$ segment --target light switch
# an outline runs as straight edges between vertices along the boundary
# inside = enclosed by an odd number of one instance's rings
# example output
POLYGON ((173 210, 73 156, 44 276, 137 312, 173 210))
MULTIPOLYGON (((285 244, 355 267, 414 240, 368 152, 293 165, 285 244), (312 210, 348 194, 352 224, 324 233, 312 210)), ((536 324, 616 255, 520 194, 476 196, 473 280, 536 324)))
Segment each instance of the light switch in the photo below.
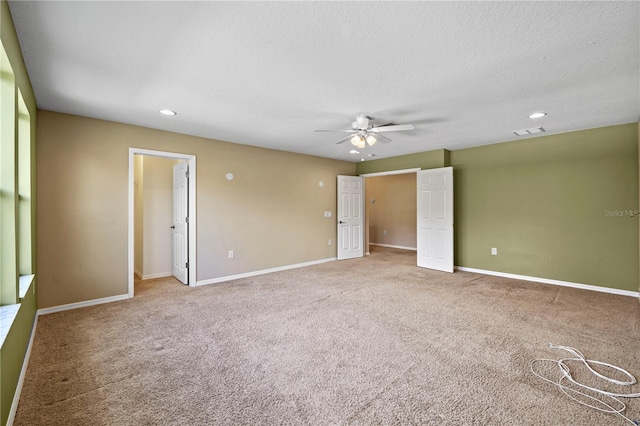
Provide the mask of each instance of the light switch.
POLYGON ((327 218, 333 217, 332 216, 332 212, 330 211, 325 211, 324 213, 324 217, 327 218))

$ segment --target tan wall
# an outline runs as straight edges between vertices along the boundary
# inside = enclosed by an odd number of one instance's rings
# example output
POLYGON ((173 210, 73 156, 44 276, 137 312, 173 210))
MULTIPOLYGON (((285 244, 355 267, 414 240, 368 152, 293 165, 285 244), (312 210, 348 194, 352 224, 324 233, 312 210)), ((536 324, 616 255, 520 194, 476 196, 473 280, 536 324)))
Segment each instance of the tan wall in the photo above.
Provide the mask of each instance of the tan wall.
POLYGON ((369 228, 369 240, 371 244, 382 244, 410 248, 416 248, 416 221, 416 173, 404 174, 366 178, 366 198, 369 228))
POLYGON ((211 140, 116 123, 39 110, 37 163, 39 204, 37 217, 39 230, 38 247, 38 305, 42 308, 118 295, 127 294, 128 147, 197 155, 197 217, 198 281, 305 262, 336 257, 335 245, 327 246, 328 239, 336 240, 336 175, 355 175, 356 164, 211 140), (232 172, 236 177, 231 182, 225 179, 226 172, 232 172), (333 218, 323 218, 323 211, 334 211, 333 218), (234 250, 235 259, 227 259, 228 250, 234 250))

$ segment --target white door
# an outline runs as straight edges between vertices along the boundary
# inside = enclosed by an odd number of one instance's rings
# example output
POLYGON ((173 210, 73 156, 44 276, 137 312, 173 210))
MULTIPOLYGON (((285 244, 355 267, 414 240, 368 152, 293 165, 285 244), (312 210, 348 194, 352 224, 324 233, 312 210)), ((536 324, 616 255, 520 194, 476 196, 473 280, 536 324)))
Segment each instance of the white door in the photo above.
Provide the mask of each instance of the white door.
POLYGON ((454 272, 453 249, 453 167, 425 170, 417 172, 417 266, 449 272, 454 272))
POLYGON ((188 248, 188 218, 189 214, 188 209, 188 166, 187 162, 181 161, 173 166, 173 268, 173 275, 184 284, 188 284, 188 261, 189 257, 188 248))
POLYGON ((364 256, 364 251, 363 247, 364 237, 363 231, 364 227, 363 198, 364 198, 363 183, 363 178, 351 176, 338 176, 337 212, 338 228, 338 259, 341 260, 355 258, 364 256))

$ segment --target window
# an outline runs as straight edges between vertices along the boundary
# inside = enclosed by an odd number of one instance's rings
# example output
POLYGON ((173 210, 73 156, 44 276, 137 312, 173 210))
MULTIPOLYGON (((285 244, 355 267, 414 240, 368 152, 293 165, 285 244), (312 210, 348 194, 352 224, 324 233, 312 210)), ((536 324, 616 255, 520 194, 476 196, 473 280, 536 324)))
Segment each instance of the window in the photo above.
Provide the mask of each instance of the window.
POLYGON ((15 77, 3 45, 0 54, 0 208, 0 305, 10 305, 18 302, 17 239, 18 226, 17 203, 17 193, 16 110, 16 88, 15 77))
POLYGON ((17 130, 18 156, 18 252, 18 272, 20 276, 31 275, 33 272, 33 252, 32 248, 35 243, 32 238, 32 222, 36 220, 32 215, 34 211, 32 208, 32 189, 31 168, 32 170, 31 122, 30 115, 23 98, 22 93, 18 89, 18 126, 17 130))
POLYGON ((32 198, 33 187, 32 172, 35 168, 31 130, 31 116, 20 90, 17 86, 16 79, 4 47, 0 44, 0 126, 0 306, 18 304, 33 281, 33 262, 34 242, 33 223, 35 219, 32 198))

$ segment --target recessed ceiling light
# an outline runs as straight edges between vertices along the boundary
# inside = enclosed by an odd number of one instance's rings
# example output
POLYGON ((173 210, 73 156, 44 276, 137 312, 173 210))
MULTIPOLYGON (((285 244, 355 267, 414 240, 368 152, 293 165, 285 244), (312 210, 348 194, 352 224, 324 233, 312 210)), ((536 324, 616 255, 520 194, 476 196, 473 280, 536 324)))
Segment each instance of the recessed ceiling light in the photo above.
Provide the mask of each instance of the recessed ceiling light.
POLYGON ((354 149, 353 149, 349 152, 352 154, 359 154, 359 151, 358 151, 354 149))
POLYGON ((362 162, 365 161, 364 157, 363 159, 362 157, 360 161, 362 162))
POLYGON ((547 113, 541 112, 537 112, 527 116, 532 119, 539 118, 543 117, 547 115, 547 113))
POLYGON ((159 113, 168 116, 173 116, 177 115, 177 112, 171 110, 165 109, 163 109, 159 111, 159 113))

